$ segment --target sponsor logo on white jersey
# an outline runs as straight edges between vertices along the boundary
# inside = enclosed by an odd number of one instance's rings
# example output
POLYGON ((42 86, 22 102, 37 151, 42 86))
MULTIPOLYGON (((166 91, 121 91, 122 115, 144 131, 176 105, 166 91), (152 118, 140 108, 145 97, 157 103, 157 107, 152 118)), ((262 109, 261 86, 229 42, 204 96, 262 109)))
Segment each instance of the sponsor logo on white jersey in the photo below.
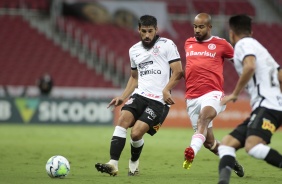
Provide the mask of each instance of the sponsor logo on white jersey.
POLYGON ((140 69, 144 69, 148 68, 148 66, 153 64, 153 61, 149 61, 141 63, 138 65, 140 69))
POLYGON ((140 75, 142 78, 143 75, 156 74, 161 74, 161 70, 152 69, 148 70, 140 71, 140 75))

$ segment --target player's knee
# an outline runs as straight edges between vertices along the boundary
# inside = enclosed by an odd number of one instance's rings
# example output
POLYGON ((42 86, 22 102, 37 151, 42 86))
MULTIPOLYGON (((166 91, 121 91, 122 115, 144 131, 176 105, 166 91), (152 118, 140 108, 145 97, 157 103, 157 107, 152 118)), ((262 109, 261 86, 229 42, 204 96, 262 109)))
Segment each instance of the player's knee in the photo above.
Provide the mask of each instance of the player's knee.
POLYGON ((246 142, 244 148, 247 154, 248 153, 249 155, 249 152, 252 148, 256 146, 257 145, 249 144, 246 142))
POLYGON ((256 141, 258 140, 252 139, 249 137, 248 137, 245 142, 244 148, 247 153, 249 153, 251 149, 252 149, 257 146, 255 145, 259 145, 260 142, 256 141))
POLYGON ((141 139, 143 135, 140 135, 142 134, 138 131, 131 131, 131 135, 130 135, 132 140, 135 141, 140 140, 141 139))

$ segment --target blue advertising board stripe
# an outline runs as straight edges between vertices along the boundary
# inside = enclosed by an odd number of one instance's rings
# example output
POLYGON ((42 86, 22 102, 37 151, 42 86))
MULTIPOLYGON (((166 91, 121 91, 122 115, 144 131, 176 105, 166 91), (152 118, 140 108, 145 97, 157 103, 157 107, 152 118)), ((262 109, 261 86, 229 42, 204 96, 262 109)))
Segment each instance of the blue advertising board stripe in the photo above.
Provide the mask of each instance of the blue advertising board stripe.
POLYGON ((107 109, 107 105, 111 99, 106 98, 104 99, 68 99, 46 98, 34 98, 16 97, 14 98, 10 97, 5 98, 0 98, 0 122, 11 123, 42 124, 73 124, 96 125, 113 125, 114 116, 113 112, 109 109, 107 109))

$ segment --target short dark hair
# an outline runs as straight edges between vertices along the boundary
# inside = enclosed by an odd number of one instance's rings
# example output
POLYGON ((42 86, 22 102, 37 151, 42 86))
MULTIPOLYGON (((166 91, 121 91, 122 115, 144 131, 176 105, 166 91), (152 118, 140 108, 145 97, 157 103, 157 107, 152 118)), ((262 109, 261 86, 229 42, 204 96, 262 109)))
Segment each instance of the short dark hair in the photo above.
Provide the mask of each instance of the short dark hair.
POLYGON ((234 31, 236 35, 237 34, 239 35, 242 34, 247 34, 247 35, 252 33, 252 20, 249 16, 244 14, 242 14, 233 16, 229 19, 229 23, 230 29, 234 31))
POLYGON ((157 26, 157 20, 154 16, 148 15, 145 15, 141 16, 138 22, 139 29, 141 26, 152 26, 156 28, 157 26))

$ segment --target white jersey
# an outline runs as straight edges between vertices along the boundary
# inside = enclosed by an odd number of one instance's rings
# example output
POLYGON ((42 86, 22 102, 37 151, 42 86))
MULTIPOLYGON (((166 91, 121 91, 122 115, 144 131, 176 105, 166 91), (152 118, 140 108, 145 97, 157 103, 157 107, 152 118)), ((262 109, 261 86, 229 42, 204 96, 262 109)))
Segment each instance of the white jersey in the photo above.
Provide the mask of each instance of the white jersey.
POLYGON ((129 50, 129 54, 131 65, 131 69, 138 69, 138 86, 133 93, 136 93, 145 97, 165 103, 163 99, 163 90, 167 84, 171 75, 170 63, 177 61, 180 61, 180 56, 176 46, 172 40, 160 37, 156 41, 153 47, 149 49, 144 48, 141 41, 132 46, 129 50))
POLYGON ((251 105, 253 110, 260 106, 261 107, 265 107, 270 109, 282 111, 282 94, 280 90, 280 87, 278 79, 278 70, 279 66, 278 64, 269 53, 266 48, 265 48, 255 39, 250 37, 246 37, 238 41, 235 46, 234 51, 234 62, 236 70, 240 76, 242 73, 243 67, 242 63, 245 57, 250 55, 255 56, 256 60, 256 67, 254 75, 247 85, 246 88, 251 98, 251 105))

